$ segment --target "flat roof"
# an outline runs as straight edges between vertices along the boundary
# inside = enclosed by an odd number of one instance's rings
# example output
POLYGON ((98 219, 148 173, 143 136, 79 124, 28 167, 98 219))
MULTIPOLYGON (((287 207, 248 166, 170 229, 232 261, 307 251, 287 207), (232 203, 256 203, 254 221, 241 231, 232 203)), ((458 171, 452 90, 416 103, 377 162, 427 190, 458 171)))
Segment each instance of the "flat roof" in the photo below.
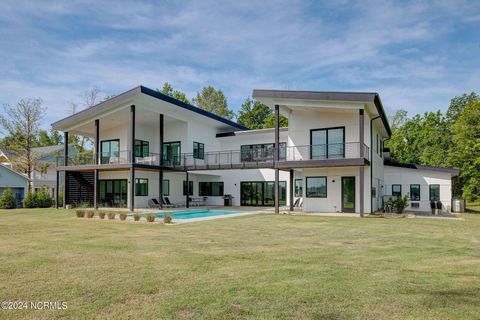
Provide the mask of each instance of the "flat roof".
POLYGON ((342 92, 320 91, 307 91, 285 90, 253 89, 253 98, 288 99, 311 100, 328 101, 363 102, 375 103, 374 104, 381 118, 384 126, 389 136, 391 135, 391 131, 379 94, 374 92, 342 92))
POLYGON ((54 128, 69 122, 75 122, 80 118, 86 116, 92 116, 119 103, 123 100, 125 100, 139 94, 145 94, 149 96, 172 104, 179 107, 196 113, 228 125, 234 128, 242 130, 249 130, 249 128, 235 122, 222 117, 179 100, 147 87, 141 85, 132 89, 115 96, 94 106, 80 111, 70 116, 66 117, 51 124, 54 128))
POLYGON ((449 173, 455 176, 457 176, 461 173, 459 169, 451 168, 440 167, 428 166, 413 164, 400 163, 393 161, 389 160, 385 160, 384 165, 403 168, 419 170, 435 171, 440 172, 449 173))

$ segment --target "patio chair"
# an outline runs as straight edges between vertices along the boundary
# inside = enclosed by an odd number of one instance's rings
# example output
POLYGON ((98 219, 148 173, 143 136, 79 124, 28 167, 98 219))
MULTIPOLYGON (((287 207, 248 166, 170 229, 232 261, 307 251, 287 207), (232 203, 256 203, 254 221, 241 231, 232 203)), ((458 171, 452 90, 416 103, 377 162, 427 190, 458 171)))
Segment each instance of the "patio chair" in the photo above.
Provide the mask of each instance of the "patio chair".
POLYGON ((166 206, 173 207, 180 207, 184 205, 179 204, 175 204, 171 203, 168 197, 169 196, 164 196, 164 201, 165 199, 166 206))
POLYGON ((148 204, 150 208, 160 208, 160 204, 156 198, 153 198, 148 200, 148 204))
POLYGON ((294 201, 293 208, 298 208, 299 206, 300 198, 298 198, 294 201))

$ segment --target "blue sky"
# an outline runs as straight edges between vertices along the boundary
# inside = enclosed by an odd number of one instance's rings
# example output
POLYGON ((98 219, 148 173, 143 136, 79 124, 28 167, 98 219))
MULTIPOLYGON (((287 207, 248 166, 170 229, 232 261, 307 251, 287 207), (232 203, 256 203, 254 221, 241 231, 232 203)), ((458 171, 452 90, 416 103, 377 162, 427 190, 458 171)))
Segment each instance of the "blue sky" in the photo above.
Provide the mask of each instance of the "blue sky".
POLYGON ((120 93, 140 84, 153 88, 160 87, 165 80, 191 97, 204 86, 210 84, 225 91, 230 107, 235 111, 254 88, 265 88, 330 91, 379 91, 388 114, 402 108, 414 113, 447 108, 450 98, 465 92, 480 91, 480 1, 358 1, 196 1, 20 1, 1 0, 0 8, 0 104, 13 104, 21 98, 42 97, 49 110, 44 126, 68 114, 70 102, 80 100, 82 92, 97 85, 105 95, 120 93))

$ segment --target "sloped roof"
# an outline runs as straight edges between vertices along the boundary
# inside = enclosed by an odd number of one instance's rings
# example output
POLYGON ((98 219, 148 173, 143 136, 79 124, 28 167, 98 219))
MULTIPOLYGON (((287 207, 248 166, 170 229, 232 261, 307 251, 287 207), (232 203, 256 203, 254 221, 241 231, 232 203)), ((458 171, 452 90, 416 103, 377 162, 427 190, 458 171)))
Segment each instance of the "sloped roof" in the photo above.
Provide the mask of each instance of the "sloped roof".
POLYGON ((435 171, 440 172, 449 173, 454 176, 458 176, 460 174, 460 170, 458 169, 453 168, 437 167, 414 164, 399 163, 394 161, 389 160, 385 160, 384 165, 403 168, 419 170, 435 171))
POLYGON ((30 181, 30 180, 27 175, 18 172, 9 167, 2 164, 0 164, 0 167, 10 171, 19 176, 28 181, 30 181))

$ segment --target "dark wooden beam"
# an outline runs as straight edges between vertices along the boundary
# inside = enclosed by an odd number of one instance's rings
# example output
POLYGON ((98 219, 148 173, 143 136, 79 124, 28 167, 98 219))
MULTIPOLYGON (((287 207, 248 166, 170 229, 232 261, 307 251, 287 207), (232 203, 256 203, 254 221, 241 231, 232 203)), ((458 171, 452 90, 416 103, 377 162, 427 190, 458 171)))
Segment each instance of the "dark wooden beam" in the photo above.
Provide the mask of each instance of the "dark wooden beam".
MULTIPOLYGON (((159 164, 162 168, 163 164, 163 153, 164 131, 164 115, 160 113, 159 120, 159 164)), ((164 194, 163 187, 163 171, 161 168, 159 171, 159 200, 160 208, 164 209, 163 208, 163 192, 164 194)))
POLYGON ((59 172, 57 169, 56 174, 56 178, 55 195, 55 208, 58 209, 59 207, 59 172))
POLYGON ((94 170, 94 184, 93 186, 94 190, 93 201, 94 199, 93 205, 95 210, 98 209, 98 201, 99 197, 98 196, 99 191, 98 188, 98 169, 94 170))
POLYGON ((187 170, 186 172, 186 208, 189 208, 189 200, 190 196, 189 195, 189 174, 187 170))
POLYGON ((136 167, 132 166, 130 168, 130 179, 131 183, 130 190, 130 211, 132 212, 134 211, 135 197, 135 168, 136 167))
POLYGON ((65 133, 64 131, 64 166, 68 166, 68 144, 69 134, 67 130, 65 133))
POLYGON ((99 164, 100 162, 100 160, 99 160, 101 156, 100 153, 100 143, 99 138, 100 140, 100 134, 99 119, 96 119, 95 122, 95 149, 94 164, 99 164))
MULTIPOLYGON (((363 217, 364 215, 364 210, 365 190, 365 176, 364 172, 365 168, 362 164, 359 171, 360 179, 360 216, 363 217)), ((359 157, 364 158, 364 109, 360 109, 359 112, 359 138, 360 146, 359 150, 360 154, 359 157)), ((372 167, 369 168, 372 170, 372 167)))
POLYGON ((279 213, 279 194, 280 196, 279 189, 279 169, 275 169, 275 177, 274 190, 275 196, 274 194, 275 208, 275 213, 279 213))
POLYGON ((130 151, 131 163, 135 163, 135 105, 131 105, 130 109, 131 113, 130 126, 130 134, 131 138, 130 151))
POLYGON ((365 193, 364 186, 365 181, 364 176, 364 166, 360 166, 359 168, 359 172, 360 180, 359 178, 360 190, 360 206, 359 210, 360 212, 360 216, 363 217, 364 215, 364 197, 365 193))

